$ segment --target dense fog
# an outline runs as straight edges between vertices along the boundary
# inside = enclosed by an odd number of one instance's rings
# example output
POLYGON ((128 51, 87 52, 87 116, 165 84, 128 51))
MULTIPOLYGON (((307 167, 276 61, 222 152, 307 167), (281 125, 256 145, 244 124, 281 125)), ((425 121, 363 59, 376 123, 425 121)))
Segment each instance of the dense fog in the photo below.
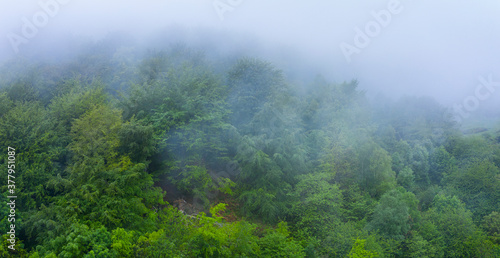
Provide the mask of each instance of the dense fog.
POLYGON ((99 40, 110 33, 123 32, 134 38, 137 44, 158 49, 172 42, 181 41, 191 45, 204 44, 209 52, 213 50, 230 52, 236 50, 247 53, 258 53, 261 58, 272 61, 281 69, 289 69, 294 76, 300 69, 301 76, 311 78, 318 73, 333 81, 359 80, 361 88, 367 90, 367 94, 374 98, 381 92, 393 98, 405 95, 430 96, 449 107, 469 101, 469 106, 498 110, 498 92, 494 92, 480 100, 479 106, 467 97, 474 96, 481 79, 491 77, 493 82, 500 81, 498 72, 500 59, 496 50, 500 39, 495 30, 500 24, 498 13, 500 6, 496 1, 483 1, 476 3, 461 1, 358 1, 354 3, 341 1, 315 1, 311 2, 293 1, 136 1, 10 1, 2 0, 0 33, 3 37, 0 46, 2 60, 22 56, 29 58, 41 57, 46 58, 70 55, 78 44, 83 44, 89 40, 99 40))

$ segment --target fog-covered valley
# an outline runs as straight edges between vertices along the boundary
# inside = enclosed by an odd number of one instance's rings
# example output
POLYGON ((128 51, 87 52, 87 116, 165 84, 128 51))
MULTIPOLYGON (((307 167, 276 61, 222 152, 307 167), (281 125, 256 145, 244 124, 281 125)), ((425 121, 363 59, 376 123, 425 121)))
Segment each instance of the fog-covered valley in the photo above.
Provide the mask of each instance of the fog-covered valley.
POLYGON ((0 135, 2 178, 0 185, 0 229, 2 233, 0 257, 500 257, 500 112, 500 81, 497 27, 499 4, 491 0, 479 3, 458 2, 372 1, 345 2, 335 1, 300 2, 227 0, 203 1, 100 1, 54 0, 1 2, 0 45, 0 135))

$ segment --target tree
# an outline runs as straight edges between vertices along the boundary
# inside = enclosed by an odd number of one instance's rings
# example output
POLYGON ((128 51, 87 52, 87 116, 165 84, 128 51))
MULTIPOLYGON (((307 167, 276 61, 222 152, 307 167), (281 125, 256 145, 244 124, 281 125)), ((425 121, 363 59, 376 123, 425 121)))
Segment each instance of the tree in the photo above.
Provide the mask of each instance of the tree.
POLYGON ((260 238, 258 242, 261 250, 259 255, 262 257, 305 257, 304 248, 300 246, 298 242, 289 237, 289 233, 286 222, 280 222, 276 231, 268 231, 264 237, 260 238))
POLYGON ((397 177, 397 180, 398 184, 402 186, 409 191, 413 189, 415 182, 415 177, 412 169, 408 167, 404 167, 399 173, 397 177))
MULTIPOLYGON (((472 220, 472 213, 466 209, 464 204, 455 196, 452 197, 439 194, 435 197, 433 206, 426 214, 424 218, 435 226, 440 233, 444 243, 444 253, 445 257, 468 257, 472 256, 485 257, 493 256, 493 246, 487 236, 476 227, 472 220)), ((425 239, 428 241, 431 239, 425 239)))
POLYGON ((37 88, 34 84, 35 84, 35 78, 24 78, 21 80, 19 80, 11 85, 8 89, 7 92, 7 96, 12 100, 16 102, 30 102, 39 100, 39 96, 40 94, 37 88))
POLYGON ((120 142, 119 152, 123 155, 128 155, 135 162, 146 162, 157 150, 157 146, 156 142, 154 138, 154 130, 153 126, 149 125, 144 125, 140 122, 133 118, 130 120, 123 124, 122 125, 118 133, 118 135, 120 142))
POLYGON ((196 220, 196 229, 189 242, 193 250, 192 254, 197 256, 212 257, 254 256, 258 254, 259 248, 257 244, 261 242, 251 233, 257 228, 253 225, 245 222, 240 222, 230 223, 224 222, 220 213, 225 210, 225 204, 221 203, 209 209, 213 217, 208 217, 202 212, 197 215, 196 220))
POLYGON ((497 244, 497 245, 500 244, 500 213, 498 212, 493 211, 493 212, 483 218, 482 225, 486 232, 490 237, 492 241, 493 242, 497 244))
POLYGON ((432 182, 436 184, 440 184, 442 179, 448 175, 455 173, 458 169, 455 158, 449 154, 443 146, 435 149, 431 156, 430 171, 429 175, 432 182))
POLYGON ((300 176, 299 181, 296 185, 294 191, 291 195, 294 200, 290 213, 293 217, 295 231, 303 232, 303 238, 314 237, 321 239, 325 238, 328 233, 336 228, 340 221, 342 214, 341 204, 342 202, 342 194, 337 185, 331 183, 334 176, 324 173, 314 173, 300 176))
POLYGON ((471 161, 482 160, 486 159, 489 161, 493 161, 495 158, 495 149, 492 144, 489 144, 487 140, 483 136, 477 135, 470 136, 466 137, 459 135, 451 135, 447 140, 444 146, 449 153, 459 161, 458 164, 459 166, 466 165, 471 161))
POLYGON ((410 234, 408 238, 405 239, 400 248, 403 252, 403 257, 412 257, 416 258, 421 257, 442 257, 442 253, 439 253, 440 249, 432 244, 432 243, 424 239, 424 238, 415 231, 410 234))
POLYGON ((97 106, 104 105, 106 100, 106 96, 103 85, 97 82, 90 85, 83 85, 79 78, 75 78, 63 82, 62 90, 52 99, 49 105, 49 110, 51 114, 56 120, 65 130, 70 131, 73 122, 87 112, 93 109, 97 106))
POLYGON ((351 250, 348 255, 348 257, 352 258, 356 258, 375 257, 378 255, 376 252, 366 250, 365 248, 365 244, 366 240, 357 238, 351 250))
MULTIPOLYGON (((334 229, 329 231, 326 237, 316 239, 316 249, 318 256, 339 257, 346 257, 349 253, 353 247, 357 238, 362 238, 369 237, 368 232, 361 229, 360 228, 361 223, 349 222, 345 223, 339 223, 334 229)), ((374 249, 368 248, 372 250, 374 249)))
POLYGON ((242 184, 241 193, 238 198, 242 205, 242 210, 247 216, 257 215, 268 221, 275 221, 284 213, 285 205, 286 193, 291 186, 285 181, 283 172, 273 159, 261 150, 256 148, 256 144, 251 137, 244 137, 238 149, 238 153, 236 157, 241 167, 241 172, 238 176, 238 182, 242 184))
POLYGON ((199 204, 195 202, 199 202, 206 209, 209 205, 208 193, 215 190, 215 185, 211 177, 208 173, 205 167, 199 166, 193 166, 187 165, 182 170, 177 178, 171 177, 171 180, 180 190, 193 196, 193 203, 199 204))
POLYGON ((343 217, 343 222, 354 221, 361 221, 373 214, 373 210, 377 203, 374 199, 370 197, 368 193, 362 192, 357 184, 354 184, 345 189, 342 190, 343 198, 343 203, 342 207, 344 212, 343 217))
POLYGON ((13 101, 7 96, 6 92, 0 92, 0 118, 6 114, 14 105, 13 101))
POLYGON ((487 160, 473 160, 461 170, 457 170, 446 178, 447 190, 451 193, 455 194, 465 203, 467 208, 473 212, 475 221, 480 221, 480 219, 493 211, 496 211, 500 209, 500 205, 497 201, 500 196, 500 182, 498 178, 500 171, 493 163, 487 160))
POLYGON ((418 202, 415 197, 411 192, 407 192, 403 189, 400 188, 389 191, 382 196, 374 212, 372 221, 366 226, 370 230, 376 230, 384 237, 397 240, 401 240, 405 238, 414 223, 418 222, 420 216, 417 207, 418 202))
POLYGON ((415 179, 416 183, 422 186, 427 186, 429 183, 429 154, 427 150, 423 145, 417 144, 411 150, 410 155, 410 164, 409 164, 413 171, 415 175, 415 179))
POLYGON ((248 123, 261 108, 266 101, 284 87, 284 78, 281 71, 275 68, 269 63, 257 59, 245 58, 237 61, 235 65, 228 71, 227 81, 229 93, 228 102, 233 113, 231 123, 238 128, 248 123))
POLYGON ((72 176, 77 181, 74 183, 82 183, 93 177, 96 172, 91 168, 99 164, 108 165, 116 161, 117 153, 117 149, 120 143, 118 133, 122 124, 120 111, 106 106, 97 106, 79 118, 74 121, 71 130, 72 142, 68 145, 68 149, 72 151, 74 163, 70 169, 72 176))
MULTIPOLYGON (((59 162, 61 161, 65 151, 64 150, 63 132, 56 125, 56 123, 44 107, 39 102, 26 102, 24 103, 19 103, 12 108, 0 118, 0 145, 5 147, 9 146, 15 149, 16 156, 15 171, 19 172, 14 175, 16 184, 16 191, 19 197, 18 208, 26 211, 39 207, 40 204, 50 202, 49 195, 44 186, 50 179, 62 170, 59 162)), ((6 166, 3 159, 0 163, 6 166)), ((5 185, 1 188, 6 190, 7 186, 5 185)))
POLYGON ((359 179, 360 185, 364 190, 369 192, 371 196, 378 197, 395 186, 395 174, 391 167, 391 158, 387 152, 374 143, 367 143, 361 146, 359 151, 360 160, 359 169, 360 167, 359 179))

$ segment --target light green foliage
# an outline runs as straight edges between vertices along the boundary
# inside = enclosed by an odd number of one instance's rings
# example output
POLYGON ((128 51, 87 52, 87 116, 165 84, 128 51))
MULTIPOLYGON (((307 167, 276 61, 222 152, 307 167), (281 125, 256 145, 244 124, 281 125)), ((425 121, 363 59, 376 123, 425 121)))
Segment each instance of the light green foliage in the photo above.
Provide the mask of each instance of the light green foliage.
POLYGON ((70 193, 68 197, 73 198, 71 201, 78 205, 81 213, 81 218, 89 222, 98 222, 110 227, 125 227, 137 230, 140 229, 147 229, 152 226, 154 218, 147 216, 152 212, 150 207, 158 205, 163 203, 162 198, 164 194, 152 188, 153 182, 152 177, 144 172, 145 168, 144 164, 132 164, 128 158, 123 158, 119 163, 115 164, 116 167, 98 170, 96 175, 87 182, 78 187, 79 191, 70 193))
POLYGON ((236 185, 230 178, 218 177, 220 178, 216 178, 216 182, 217 190, 225 194, 232 195, 233 195, 233 190, 232 190, 236 185))
POLYGON ((16 238, 16 243, 13 245, 10 241, 9 234, 2 234, 0 238, 0 256, 3 257, 27 257, 27 253, 24 247, 23 241, 17 237, 16 238), (14 248, 16 250, 12 250, 9 246, 14 248))
POLYGON ((105 227, 89 228, 88 226, 77 223, 73 223, 70 227, 66 229, 64 233, 45 240, 47 244, 37 247, 37 253, 43 257, 69 257, 117 257, 115 253, 110 250, 111 241, 111 233, 107 231, 105 227))
POLYGON ((258 242, 261 249, 259 255, 262 257, 305 257, 304 248, 300 246, 298 242, 289 237, 289 233, 287 228, 286 223, 282 222, 278 226, 278 230, 268 232, 265 236, 261 238, 258 242))
POLYGON ((112 241, 111 248, 117 253, 119 257, 132 257, 132 254, 134 246, 135 246, 134 241, 134 231, 127 232, 127 231, 122 228, 118 228, 112 231, 111 239, 112 241))
POLYGON ((120 110, 114 110, 106 106, 97 106, 81 117, 75 120, 71 129, 72 141, 68 147, 74 154, 75 161, 79 164, 92 161, 103 162, 113 162, 117 154, 116 150, 120 142, 118 136, 118 132, 122 124, 120 110))
POLYGON ((174 244, 168 237, 165 233, 163 229, 154 232, 148 233, 144 235, 139 237, 135 246, 135 256, 138 257, 182 257, 182 253, 179 247, 174 244))
POLYGON ((357 238, 351 250, 348 255, 348 257, 353 258, 360 258, 369 257, 369 258, 373 257, 377 257, 377 253, 375 252, 369 251, 365 249, 365 244, 366 240, 357 238))
POLYGON ((223 257, 246 256, 255 256, 259 253, 258 238, 251 234, 255 230, 255 226, 246 222, 227 223, 223 221, 219 213, 225 211, 225 204, 221 203, 211 208, 212 217, 208 217, 203 213, 198 214, 195 220, 196 230, 191 237, 189 241, 191 247, 193 247, 193 255, 205 257, 223 257))

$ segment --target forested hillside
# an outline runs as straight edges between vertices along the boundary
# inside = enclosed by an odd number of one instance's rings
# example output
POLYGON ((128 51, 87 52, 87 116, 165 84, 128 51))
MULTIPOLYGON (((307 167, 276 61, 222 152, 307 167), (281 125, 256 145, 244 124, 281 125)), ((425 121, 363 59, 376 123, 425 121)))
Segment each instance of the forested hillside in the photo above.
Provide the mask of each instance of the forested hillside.
POLYGON ((20 58, 4 63, 0 70, 0 135, 2 178, 1 186, 0 227, 2 234, 0 257, 500 257, 500 131, 490 130, 479 134, 463 135, 445 108, 430 98, 406 97, 396 101, 381 98, 370 102, 356 80, 339 83, 329 82, 319 75, 306 82, 288 80, 286 74, 272 63, 255 56, 224 56, 179 44, 160 50, 145 50, 104 40, 84 49, 77 57, 62 61, 42 62, 20 58), (9 172, 15 182, 15 251, 8 233, 11 228, 8 178, 8 146, 15 150, 15 169, 9 172))

